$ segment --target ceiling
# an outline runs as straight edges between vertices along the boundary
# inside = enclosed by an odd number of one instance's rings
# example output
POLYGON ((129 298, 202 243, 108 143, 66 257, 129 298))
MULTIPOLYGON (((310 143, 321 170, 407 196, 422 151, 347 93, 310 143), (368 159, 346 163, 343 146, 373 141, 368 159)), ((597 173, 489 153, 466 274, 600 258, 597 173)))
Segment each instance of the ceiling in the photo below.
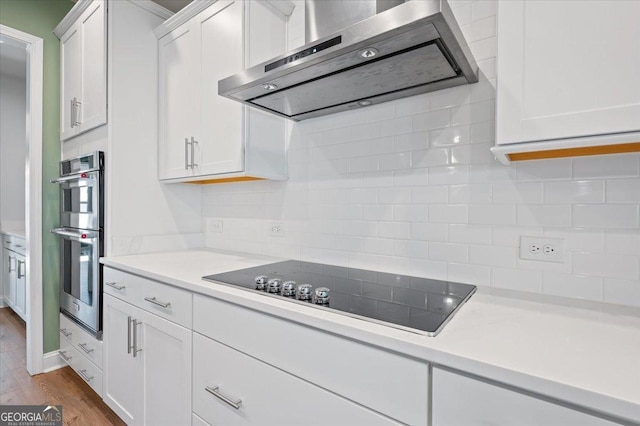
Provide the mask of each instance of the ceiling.
POLYGON ((152 0, 156 3, 164 7, 173 12, 177 12, 183 8, 193 0, 152 0))
POLYGON ((20 45, 12 40, 11 38, 4 36, 0 36, 0 74, 8 76, 26 78, 26 69, 27 53, 25 47, 20 45))

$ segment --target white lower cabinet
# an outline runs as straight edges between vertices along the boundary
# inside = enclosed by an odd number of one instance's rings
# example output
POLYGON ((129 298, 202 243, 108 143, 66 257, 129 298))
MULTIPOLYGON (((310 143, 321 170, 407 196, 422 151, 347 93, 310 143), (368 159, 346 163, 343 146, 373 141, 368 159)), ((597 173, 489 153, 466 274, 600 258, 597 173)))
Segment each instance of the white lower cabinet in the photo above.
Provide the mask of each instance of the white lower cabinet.
POLYGON ((388 425, 399 424, 381 415, 307 382, 208 338, 194 333, 193 408, 196 415, 213 425, 329 425, 333 424, 356 425, 388 425))
POLYGON ((508 426, 518 425, 525 426, 604 426, 617 424, 592 415, 522 393, 438 368, 433 367, 432 396, 432 426, 475 426, 479 425, 508 426))
POLYGON ((104 294, 104 315, 105 371, 104 400, 128 425, 186 425, 191 423, 191 363, 192 331, 138 307, 109 295, 104 294))
POLYGON ((103 396, 103 343, 94 336, 83 329, 69 318, 60 313, 60 355, 67 364, 78 373, 78 374, 99 396, 103 396))
POLYGON ((3 239, 3 251, 2 283, 3 287, 0 294, 3 294, 5 303, 10 307, 25 321, 27 320, 26 313, 26 256, 26 245, 23 239, 11 236, 5 235, 3 239))

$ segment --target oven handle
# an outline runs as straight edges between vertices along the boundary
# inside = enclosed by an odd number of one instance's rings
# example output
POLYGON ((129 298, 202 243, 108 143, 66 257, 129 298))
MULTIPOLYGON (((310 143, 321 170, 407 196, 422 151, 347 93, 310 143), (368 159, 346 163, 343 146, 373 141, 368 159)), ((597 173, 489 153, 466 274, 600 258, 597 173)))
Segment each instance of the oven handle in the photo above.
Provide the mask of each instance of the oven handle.
POLYGON ((90 177, 82 177, 82 174, 88 174, 88 173, 100 171, 100 167, 96 167, 98 168, 95 168, 84 170, 76 174, 71 175, 53 179, 50 180, 51 183, 62 183, 75 180, 87 179, 90 177))
POLYGON ((81 242, 95 240, 98 238, 97 232, 93 231, 73 231, 66 228, 53 228, 50 232, 67 238, 73 240, 81 242))

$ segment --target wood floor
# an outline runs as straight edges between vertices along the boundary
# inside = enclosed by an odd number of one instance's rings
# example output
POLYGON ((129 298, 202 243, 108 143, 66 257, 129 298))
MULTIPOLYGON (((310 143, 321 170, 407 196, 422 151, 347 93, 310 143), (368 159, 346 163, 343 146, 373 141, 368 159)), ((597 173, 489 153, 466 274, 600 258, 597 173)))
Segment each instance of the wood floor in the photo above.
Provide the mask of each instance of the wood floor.
POLYGON ((69 367, 62 368, 49 373, 31 376, 26 371, 26 327, 24 321, 9 308, 0 308, 0 405, 63 405, 63 424, 68 425, 76 425, 80 426, 91 425, 125 425, 108 406, 107 407, 97 394, 69 367))

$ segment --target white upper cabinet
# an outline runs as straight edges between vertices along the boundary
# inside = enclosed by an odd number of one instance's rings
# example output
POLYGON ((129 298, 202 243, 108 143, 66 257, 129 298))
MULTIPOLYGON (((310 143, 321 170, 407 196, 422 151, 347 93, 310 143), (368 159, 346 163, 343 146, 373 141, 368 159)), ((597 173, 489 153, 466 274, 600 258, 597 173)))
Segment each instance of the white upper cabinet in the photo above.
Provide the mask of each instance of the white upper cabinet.
MULTIPOLYGON (((104 124, 107 122, 107 99, 106 66, 107 62, 106 41, 106 2, 95 0, 86 6, 71 24, 65 20, 54 31, 57 35, 64 30, 60 37, 61 84, 60 122, 61 140, 65 140, 104 124)), ((73 19, 73 15, 69 14, 69 19, 73 19)))
POLYGON ((200 181, 234 179, 286 179, 287 124, 284 119, 270 116, 260 111, 249 110, 241 104, 218 95, 218 81, 241 71, 245 68, 283 53, 287 50, 287 17, 267 2, 232 0, 221 0, 214 2, 194 2, 154 31, 159 38, 160 107, 159 152, 159 179, 169 181, 200 181))
POLYGON ((497 108, 497 146, 506 149, 503 145, 543 142, 547 145, 518 146, 517 151, 533 151, 636 142, 640 141, 640 17, 640 1, 528 1, 498 1, 497 108))

